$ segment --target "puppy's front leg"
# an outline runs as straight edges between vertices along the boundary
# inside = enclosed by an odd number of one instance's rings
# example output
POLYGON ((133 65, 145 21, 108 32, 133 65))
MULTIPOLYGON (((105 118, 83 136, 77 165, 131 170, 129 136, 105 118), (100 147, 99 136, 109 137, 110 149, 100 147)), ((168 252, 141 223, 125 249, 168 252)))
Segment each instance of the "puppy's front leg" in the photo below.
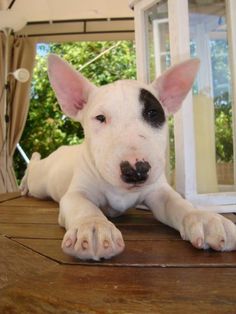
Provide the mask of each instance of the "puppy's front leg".
POLYGON ((102 258, 109 258, 122 252, 124 248, 124 242, 121 233, 103 214, 100 209, 91 202, 83 195, 77 192, 68 192, 63 197, 60 202, 59 224, 65 227, 67 231, 62 242, 62 248, 65 253, 85 260, 89 259, 98 260, 102 258))
POLYGON ((197 249, 206 249, 210 247, 218 251, 225 251, 236 250, 236 226, 229 220, 218 214, 212 213, 194 208, 191 203, 184 199, 167 184, 164 184, 159 190, 150 194, 146 201, 147 206, 151 209, 157 219, 179 231, 184 240, 189 240, 197 249))

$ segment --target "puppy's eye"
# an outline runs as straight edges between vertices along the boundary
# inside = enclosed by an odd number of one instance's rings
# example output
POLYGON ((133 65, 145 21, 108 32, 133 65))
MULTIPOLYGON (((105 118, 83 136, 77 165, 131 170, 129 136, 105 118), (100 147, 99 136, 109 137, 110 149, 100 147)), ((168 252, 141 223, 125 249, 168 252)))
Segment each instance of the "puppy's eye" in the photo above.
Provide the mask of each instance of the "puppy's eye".
POLYGON ((153 109, 149 110, 148 110, 146 114, 147 114, 148 118, 152 121, 157 119, 158 115, 158 114, 157 110, 153 109))
POLYGON ((99 115, 95 117, 96 119, 97 120, 102 123, 105 123, 106 121, 106 117, 103 115, 99 115))

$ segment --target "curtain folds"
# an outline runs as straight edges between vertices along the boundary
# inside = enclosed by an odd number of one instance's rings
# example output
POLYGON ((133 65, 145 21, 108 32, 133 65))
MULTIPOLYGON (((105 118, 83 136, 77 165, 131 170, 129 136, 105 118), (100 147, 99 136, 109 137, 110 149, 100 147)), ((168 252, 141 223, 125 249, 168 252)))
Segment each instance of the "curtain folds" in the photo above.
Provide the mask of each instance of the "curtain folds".
POLYGON ((3 169, 5 162, 4 149, 4 123, 5 125, 4 118, 4 57, 5 45, 4 34, 0 32, 0 193, 5 191, 4 179, 3 174, 3 169))
MULTIPOLYGON (((13 167, 13 157, 16 146, 20 139, 24 128, 27 116, 29 104, 30 96, 31 79, 25 83, 18 82, 13 76, 9 75, 8 78, 9 82, 9 86, 7 94, 7 104, 9 119, 8 123, 5 122, 4 113, 4 97, 2 98, 0 106, 1 127, 0 132, 0 193, 16 191, 18 190, 17 184, 13 167), (7 135, 4 136, 4 127, 7 126, 7 135)), ((30 78, 31 78, 35 59, 36 47, 34 40, 24 37, 17 38, 12 35, 9 39, 9 58, 8 73, 14 72, 17 68, 26 68, 30 73, 30 78)), ((5 51, 6 37, 1 33, 0 42, 0 74, 1 78, 0 85, 0 91, 4 90, 4 82, 2 78, 4 77, 5 51)))

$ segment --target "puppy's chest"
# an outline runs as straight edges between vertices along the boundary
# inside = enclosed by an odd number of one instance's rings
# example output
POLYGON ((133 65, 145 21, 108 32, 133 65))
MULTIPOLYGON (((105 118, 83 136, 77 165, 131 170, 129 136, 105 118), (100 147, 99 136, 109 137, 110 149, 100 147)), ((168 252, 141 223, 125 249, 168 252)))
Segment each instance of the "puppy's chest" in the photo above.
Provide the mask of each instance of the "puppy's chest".
POLYGON ((133 207, 139 203, 139 195, 135 193, 129 193, 131 194, 125 193, 116 193, 108 191, 107 191, 105 195, 106 199, 106 206, 107 206, 111 208, 120 212, 124 212, 125 211, 129 208, 133 207))

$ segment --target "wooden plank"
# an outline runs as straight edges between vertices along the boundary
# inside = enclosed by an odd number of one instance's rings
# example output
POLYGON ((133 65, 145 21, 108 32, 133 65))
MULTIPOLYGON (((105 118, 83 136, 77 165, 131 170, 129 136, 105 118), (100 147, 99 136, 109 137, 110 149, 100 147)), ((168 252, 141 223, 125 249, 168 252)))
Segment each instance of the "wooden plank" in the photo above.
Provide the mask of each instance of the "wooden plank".
MULTIPOLYGON (((44 208, 29 206, 25 207, 5 206, 2 205, 0 208, 0 223, 36 223, 57 224, 58 218, 58 209, 52 207, 44 208)), ((109 219, 120 228, 125 225, 130 227, 139 225, 140 226, 147 226, 146 229, 151 228, 159 228, 164 229, 163 225, 155 219, 151 213, 147 214, 140 214, 137 210, 137 214, 133 213, 126 213, 122 216, 115 218, 109 219)), ((236 215, 233 214, 225 216, 231 220, 235 223, 236 221, 236 215)), ((171 229, 166 226, 169 233, 171 229)))
POLYGON ((152 226, 150 225, 156 226, 161 223, 156 220, 152 214, 147 215, 139 214, 132 214, 126 213, 122 216, 110 219, 114 224, 118 226, 123 225, 129 225, 130 227, 134 225, 143 225, 152 226))
MULTIPOLYGON (((40 224, 32 223, 34 224, 26 223, 20 223, 16 224, 8 223, 0 223, 0 234, 4 235, 8 237, 19 238, 27 238, 50 239, 58 239, 62 240, 65 232, 64 228, 62 228, 57 224, 40 224)), ((120 225, 119 228, 123 235, 125 240, 165 240, 181 240, 178 232, 173 229, 166 226, 162 224, 159 224, 154 226, 136 225, 131 226, 127 225, 120 225)))
POLYGON ((8 239, 0 235, 0 248, 1 246, 0 255, 0 290, 9 284, 12 284, 11 280, 15 283, 20 277, 29 276, 34 276, 32 275, 40 276, 44 272, 46 268, 50 269, 50 265, 49 260, 43 257, 38 254, 36 254, 15 242, 8 239))
POLYGON ((132 225, 132 226, 124 224, 125 225, 118 225, 116 224, 118 228, 122 233, 124 240, 131 240, 135 241, 135 240, 139 241, 146 240, 152 241, 157 240, 181 240, 180 233, 175 230, 161 223, 158 222, 154 225, 132 225))
POLYGON ((43 223, 48 224, 53 223, 57 223, 58 211, 56 208, 43 208, 25 207, 21 207, 1 206, 0 209, 0 223, 43 223))
MULTIPOLYGON (((39 239, 10 239, 0 236, 0 313, 46 313, 121 314, 146 313, 150 314, 165 313, 209 313, 234 314, 236 306, 235 292, 236 288, 236 281, 232 279, 236 277, 236 252, 228 253, 220 253, 209 251, 199 251, 195 249, 188 243, 180 240, 177 232, 151 219, 151 214, 132 211, 126 218, 118 219, 119 227, 125 236, 126 244, 126 249, 123 254, 110 260, 97 263, 88 262, 84 266, 75 259, 63 254, 60 248, 61 240, 39 239), (63 261, 60 265, 53 261, 53 258, 63 261), (134 225, 131 219, 131 215, 137 216, 134 225), (49 255, 46 259, 43 254, 49 255), (148 220, 149 224, 145 225, 148 220)), ((19 232, 17 236, 31 236, 42 237, 44 233, 50 236, 62 236, 63 230, 56 225, 57 213, 57 208, 40 208, 31 206, 27 208, 27 203, 25 207, 9 207, 10 223, 0 223, 0 232, 4 224, 10 235, 19 232), (15 223, 14 219, 19 221, 22 213, 25 219, 36 221, 36 223, 15 223)), ((1 206, 0 211, 0 220, 2 216, 2 208, 5 212, 8 207, 1 206)))
POLYGON ((236 252, 215 252, 210 250, 206 251, 194 249, 190 243, 183 241, 126 241, 126 250, 120 255, 111 259, 100 262, 83 262, 63 253, 61 249, 61 240, 41 239, 15 239, 16 241, 37 252, 52 259, 64 264, 93 264, 107 266, 117 266, 162 267, 236 267, 236 252))
POLYGON ((91 264, 83 266, 58 265, 10 240, 0 237, 0 313, 58 313, 109 314, 121 314, 146 313, 150 314, 165 313, 173 313, 180 314, 184 312, 197 314, 208 313, 234 314, 236 306, 235 292, 236 288, 236 281, 231 279, 236 277, 236 268, 158 268, 152 267, 148 268, 126 267, 105 267, 101 262, 99 266, 91 264))
POLYGON ((58 266, 55 270, 44 273, 32 282, 27 278, 17 282, 13 285, 2 290, 0 296, 0 313, 7 313, 16 313, 43 313, 76 314, 152 314, 173 313, 180 314, 187 313, 196 314, 209 313, 234 314, 236 306, 235 291, 236 285, 234 280, 228 280, 235 277, 235 269, 160 269, 146 268, 141 271, 137 268, 117 268, 90 267, 58 266))
POLYGON ((4 206, 12 206, 23 207, 21 206, 27 207, 25 206, 34 207, 53 208, 57 208, 59 207, 58 203, 57 203, 52 200, 43 200, 31 197, 18 197, 20 198, 10 199, 9 200, 4 202, 4 206))
MULTIPOLYGON (((21 207, 5 205, 5 202, 0 208, 0 223, 4 222, 11 223, 11 222, 18 223, 57 223, 58 212, 58 208, 50 207, 37 207, 31 206, 21 207)), ((158 223, 151 213, 147 214, 142 213, 134 214, 130 214, 127 211, 123 216, 111 219, 114 223, 118 225, 122 224, 133 225, 157 225, 158 223)))
POLYGON ((6 201, 9 200, 17 198, 20 198, 21 197, 20 192, 15 192, 11 193, 8 193, 0 194, 0 206, 1 204, 1 203, 6 201))
POLYGON ((11 237, 18 238, 28 238, 49 239, 62 239, 64 235, 65 231, 64 228, 60 228, 58 224, 40 224, 32 223, 34 224, 28 223, 20 223, 16 224, 6 223, 0 223, 0 234, 1 234, 9 238, 13 238, 11 237))

